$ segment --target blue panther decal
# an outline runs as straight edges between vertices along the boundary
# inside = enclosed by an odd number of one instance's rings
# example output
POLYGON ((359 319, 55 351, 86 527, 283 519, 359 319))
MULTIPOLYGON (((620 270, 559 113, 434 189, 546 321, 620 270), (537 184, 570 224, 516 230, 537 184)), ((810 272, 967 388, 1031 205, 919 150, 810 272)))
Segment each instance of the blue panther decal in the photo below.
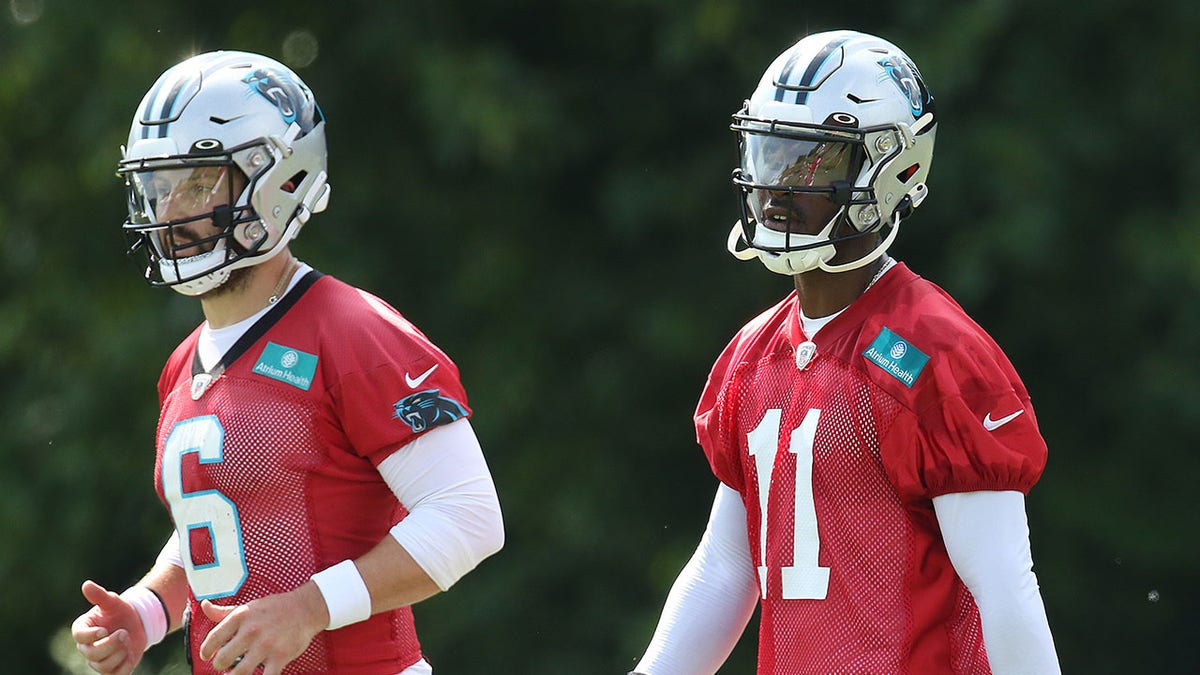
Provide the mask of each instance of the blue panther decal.
POLYGON ((928 109, 932 101, 928 91, 919 73, 911 62, 906 59, 894 55, 879 61, 879 65, 884 69, 887 78, 891 80, 908 99, 910 109, 914 119, 921 117, 928 109))
POLYGON ((394 404, 394 417, 403 421, 416 433, 452 422, 467 415, 465 408, 455 400, 440 395, 440 390, 432 389, 415 393, 404 398, 394 404))
POLYGON ((244 77, 242 81, 248 85, 252 91, 262 96, 275 106, 286 123, 299 123, 304 133, 310 132, 321 119, 320 111, 316 109, 309 91, 289 77, 260 67, 244 77))

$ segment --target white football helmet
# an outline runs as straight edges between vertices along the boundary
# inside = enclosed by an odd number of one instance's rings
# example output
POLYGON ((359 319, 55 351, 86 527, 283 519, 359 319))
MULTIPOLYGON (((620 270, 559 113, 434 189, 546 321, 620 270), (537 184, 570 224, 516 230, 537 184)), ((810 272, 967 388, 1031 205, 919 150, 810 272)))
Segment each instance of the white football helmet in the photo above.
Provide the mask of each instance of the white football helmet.
POLYGON ((169 286, 186 295, 200 295, 224 284, 233 269, 259 264, 278 254, 314 213, 324 210, 329 199, 324 117, 310 90, 293 71, 273 59, 245 52, 217 51, 192 57, 163 72, 138 106, 118 170, 127 185, 129 216, 123 227, 133 242, 130 251, 142 250, 147 257, 146 278, 154 286, 169 286), (199 221, 212 222, 220 233, 197 240, 188 226, 199 221))
POLYGON ((894 240, 902 220, 925 199, 937 123, 933 100, 915 65, 898 47, 880 38, 853 31, 834 31, 807 36, 779 55, 765 72, 750 99, 734 117, 731 128, 738 136, 741 163, 732 176, 739 193, 742 218, 729 234, 728 250, 743 261, 758 257, 769 270, 790 276, 815 269, 840 272, 861 267, 881 257, 894 240), (841 208, 818 234, 798 234, 786 226, 786 210, 776 205, 802 193, 823 195, 841 208), (864 257, 839 265, 828 264, 836 252, 834 243, 879 232, 883 241, 864 257), (774 194, 776 206, 768 209, 774 194))

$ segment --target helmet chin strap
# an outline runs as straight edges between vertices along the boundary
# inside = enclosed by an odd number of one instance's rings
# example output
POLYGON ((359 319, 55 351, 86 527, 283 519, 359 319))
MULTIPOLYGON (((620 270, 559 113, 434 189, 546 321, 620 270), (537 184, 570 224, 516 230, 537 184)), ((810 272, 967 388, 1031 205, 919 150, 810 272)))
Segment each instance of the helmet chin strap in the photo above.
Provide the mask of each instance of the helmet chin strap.
POLYGON ((188 282, 170 285, 170 288, 183 295, 190 297, 202 295, 222 285, 228 280, 230 270, 224 269, 188 282))
POLYGON ((838 265, 833 265, 823 262, 818 265, 819 269, 831 273, 840 273, 860 268, 873 262, 882 256, 894 241, 898 233, 901 218, 898 213, 894 213, 891 230, 877 247, 867 254, 851 262, 838 265))
MULTIPOLYGON (((790 244, 794 237, 804 249, 778 252, 752 246, 746 241, 741 225, 741 221, 736 221, 727 243, 727 250, 738 259, 749 260, 757 257, 771 272, 791 276, 820 268, 837 253, 830 239, 833 230, 847 212, 844 205, 817 234, 811 235, 780 232, 764 228, 767 241, 759 243, 782 248, 790 244), (747 249, 738 250, 738 246, 744 242, 747 249)), ((759 239, 757 229, 755 239, 759 239)))
POLYGON ((217 243, 215 248, 211 251, 180 260, 164 258, 158 261, 160 273, 173 290, 188 297, 201 295, 227 282, 230 272, 229 268, 222 268, 185 281, 178 281, 182 278, 186 279, 197 272, 189 272, 189 268, 206 266, 209 259, 225 257, 225 245, 222 241, 217 243))
POLYGON ((758 257, 758 252, 747 244, 745 248, 739 248, 739 244, 746 242, 743 235, 742 223, 739 219, 733 225, 727 239, 727 251, 736 258, 740 260, 747 261, 752 260, 758 257))

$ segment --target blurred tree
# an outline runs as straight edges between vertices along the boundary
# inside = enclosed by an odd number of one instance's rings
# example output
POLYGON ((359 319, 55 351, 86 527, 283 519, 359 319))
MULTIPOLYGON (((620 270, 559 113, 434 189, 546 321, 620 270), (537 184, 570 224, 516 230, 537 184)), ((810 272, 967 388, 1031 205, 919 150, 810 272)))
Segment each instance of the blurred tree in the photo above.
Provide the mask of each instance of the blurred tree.
MULTIPOLYGON (((693 440, 690 414, 711 362, 737 326, 788 290, 787 280, 729 259, 721 246, 737 210, 727 177, 735 159, 729 119, 772 57, 803 33, 845 26, 889 36, 914 56, 937 97, 942 120, 929 202, 906 227, 893 252, 952 292, 1008 351, 1032 392, 1052 452, 1046 475, 1029 499, 1035 558, 1065 673, 1195 672, 1200 551, 1192 532, 1200 510, 1190 492, 1200 431, 1200 312, 1191 311, 1200 293, 1199 161, 1192 155, 1200 6, 1184 1, 1096 0, 1080 13, 1017 0, 916 0, 863 13, 846 6, 723 0, 609 0, 352 3, 166 3, 9 0, 0 9, 0 314, 0 467, 0 621, 5 673, 80 672, 64 627, 85 608, 78 586, 87 577, 120 589, 140 577, 167 535, 169 520, 152 492, 155 380, 168 351, 201 319, 193 301, 145 288, 122 253, 123 196, 112 171, 137 101, 161 71, 187 54, 218 48, 257 50, 293 64, 313 88, 330 121, 332 208, 309 226, 294 248, 306 261, 384 296, 430 334, 460 364, 506 512, 508 546, 452 590, 416 608, 423 644, 440 673, 613 673, 631 667, 649 639, 667 589, 698 540, 716 484, 693 440)), ((183 672, 178 636, 152 651, 143 672, 183 672)), ((723 672, 753 673, 754 639, 748 634, 723 672)))

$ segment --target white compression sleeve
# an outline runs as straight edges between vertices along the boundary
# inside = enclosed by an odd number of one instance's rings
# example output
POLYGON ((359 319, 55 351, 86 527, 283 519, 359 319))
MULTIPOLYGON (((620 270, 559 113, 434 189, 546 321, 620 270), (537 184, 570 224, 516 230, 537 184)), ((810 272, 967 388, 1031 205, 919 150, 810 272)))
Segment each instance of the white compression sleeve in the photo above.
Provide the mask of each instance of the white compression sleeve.
POLYGON ((652 640, 635 670, 646 675, 690 675, 716 672, 728 657, 751 617, 759 598, 758 584, 750 556, 746 525, 746 512, 740 494, 721 483, 716 495, 706 530, 695 552, 672 586, 652 640))
POLYGON ((391 534, 443 592, 485 558, 500 550, 504 541, 503 520, 495 487, 477 439, 467 419, 461 419, 425 433, 384 460, 379 466, 379 472, 409 514, 391 530, 391 534))
POLYGON ((1036 577, 1032 570, 1032 559, 1024 496, 1017 491, 981 491, 943 495, 933 499, 933 504, 950 560, 974 597, 980 612, 985 644, 992 672, 996 675, 1047 675, 1061 672, 1036 577))
POLYGON ((178 532, 172 529, 172 534, 162 548, 156 560, 156 564, 167 564, 182 568, 184 567, 182 557, 178 532))

